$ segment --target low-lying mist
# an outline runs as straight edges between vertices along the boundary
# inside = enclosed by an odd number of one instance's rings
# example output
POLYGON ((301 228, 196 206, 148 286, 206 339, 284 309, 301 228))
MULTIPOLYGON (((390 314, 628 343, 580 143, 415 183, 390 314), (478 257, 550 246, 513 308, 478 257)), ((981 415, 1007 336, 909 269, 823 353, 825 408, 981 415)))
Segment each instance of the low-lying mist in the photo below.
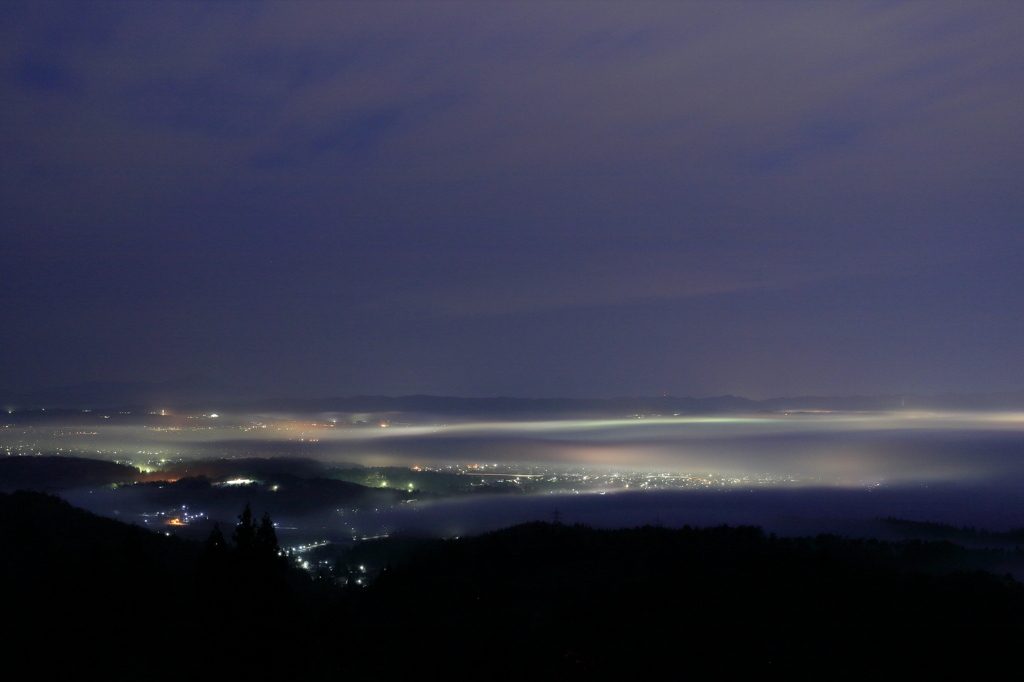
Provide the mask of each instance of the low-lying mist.
MULTIPOLYGON (((943 415, 898 413, 894 414, 670 418, 590 421, 511 422, 418 426, 368 424, 355 426, 322 419, 221 418, 190 429, 143 426, 96 428, 84 435, 70 430, 51 434, 36 428, 27 450, 72 452, 84 456, 151 462, 164 458, 296 456, 373 465, 442 465, 475 462, 503 464, 524 463, 688 472, 708 472, 741 477, 755 474, 797 478, 818 484, 861 486, 879 482, 902 483, 999 479, 1024 475, 1024 414, 961 414, 943 415)), ((9 450, 30 436, 6 433, 0 443, 9 450)))
MULTIPOLYGON (((777 532, 848 532, 870 527, 876 517, 894 516, 1002 529, 1024 526, 1024 414, 820 414, 406 425, 392 419, 347 423, 335 415, 295 418, 259 416, 220 417, 197 425, 163 427, 143 426, 99 428, 90 433, 5 433, 2 446, 24 448, 138 462, 140 466, 160 469, 162 460, 245 457, 305 457, 329 467, 341 463, 440 468, 482 464, 522 470, 631 471, 716 476, 717 484, 706 489, 640 491, 612 485, 578 492, 420 499, 344 515, 336 509, 298 518, 279 514, 282 525, 342 538, 406 530, 445 535, 471 533, 524 521, 551 518, 556 507, 564 521, 611 527, 659 522, 667 525, 756 524, 777 532)), ((111 515, 117 491, 83 490, 66 494, 72 502, 111 515)))

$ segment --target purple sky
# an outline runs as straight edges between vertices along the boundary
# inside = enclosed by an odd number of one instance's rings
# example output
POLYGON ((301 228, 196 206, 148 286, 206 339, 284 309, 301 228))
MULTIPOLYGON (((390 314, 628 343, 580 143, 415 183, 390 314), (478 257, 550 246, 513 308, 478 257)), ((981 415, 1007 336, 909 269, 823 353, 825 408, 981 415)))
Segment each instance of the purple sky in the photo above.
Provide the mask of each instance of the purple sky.
POLYGON ((163 380, 197 374, 271 393, 571 396, 739 394, 754 398, 783 395, 1016 390, 1024 389, 1024 4, 1017 2, 365 2, 5 2, 0 19, 0 388, 22 390, 89 380, 163 380))

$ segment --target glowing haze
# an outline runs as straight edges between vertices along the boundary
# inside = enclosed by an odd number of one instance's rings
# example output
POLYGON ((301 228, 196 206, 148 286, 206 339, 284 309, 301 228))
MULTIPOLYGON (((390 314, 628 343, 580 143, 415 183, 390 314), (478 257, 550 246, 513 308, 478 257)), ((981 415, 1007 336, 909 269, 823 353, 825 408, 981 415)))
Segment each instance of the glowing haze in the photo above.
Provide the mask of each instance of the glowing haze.
POLYGON ((451 425, 401 426, 383 422, 355 427, 334 415, 296 420, 264 417, 224 418, 189 427, 97 427, 85 435, 61 431, 52 436, 36 432, 29 447, 23 431, 2 434, 8 451, 13 447, 149 462, 162 459, 259 455, 312 457, 326 463, 353 462, 366 465, 437 466, 489 463, 507 465, 534 464, 720 475, 727 478, 770 477, 802 485, 863 487, 881 483, 892 485, 934 482, 979 483, 1024 478, 1024 414, 934 414, 894 413, 890 414, 623 419, 619 420, 470 423, 451 425))
MULTIPOLYGON (((386 422, 351 425, 339 414, 301 419, 223 416, 182 427, 98 427, 86 435, 46 429, 4 429, 1 443, 12 455, 40 451, 129 460, 158 471, 167 459, 188 476, 188 458, 210 458, 294 456, 319 459, 325 466, 393 465, 453 470, 480 484, 487 467, 552 476, 569 481, 589 473, 608 483, 554 485, 535 495, 457 495, 341 515, 332 508, 310 515, 272 511, 297 536, 341 539, 411 529, 456 536, 549 516, 556 506, 568 521, 615 527, 659 521, 670 525, 734 523, 756 524, 781 533, 835 532, 883 536, 891 530, 876 519, 891 516, 1005 530, 1024 525, 1024 414, 952 414, 894 413, 486 423, 410 426, 386 422), (680 487, 658 485, 662 476, 689 476, 680 487)), ((115 515, 154 508, 146 488, 90 489, 63 492, 70 501, 102 514, 115 515)), ((219 510, 228 519, 233 509, 219 510)))

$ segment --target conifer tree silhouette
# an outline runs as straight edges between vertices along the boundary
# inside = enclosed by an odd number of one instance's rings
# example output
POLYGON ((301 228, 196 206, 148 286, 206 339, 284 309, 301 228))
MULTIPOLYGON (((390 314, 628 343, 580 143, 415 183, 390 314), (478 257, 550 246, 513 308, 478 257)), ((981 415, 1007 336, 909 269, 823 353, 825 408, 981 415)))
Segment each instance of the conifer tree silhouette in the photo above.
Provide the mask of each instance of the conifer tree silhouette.
POLYGON ((257 552, 262 556, 277 556, 279 548, 275 529, 268 512, 265 512, 258 527, 256 528, 254 538, 254 545, 257 552))
POLYGON ((250 505, 251 504, 247 503, 242 514, 238 516, 239 523, 236 526, 232 536, 235 546, 236 551, 243 555, 247 555, 252 554, 256 546, 256 541, 257 525, 252 516, 250 505))

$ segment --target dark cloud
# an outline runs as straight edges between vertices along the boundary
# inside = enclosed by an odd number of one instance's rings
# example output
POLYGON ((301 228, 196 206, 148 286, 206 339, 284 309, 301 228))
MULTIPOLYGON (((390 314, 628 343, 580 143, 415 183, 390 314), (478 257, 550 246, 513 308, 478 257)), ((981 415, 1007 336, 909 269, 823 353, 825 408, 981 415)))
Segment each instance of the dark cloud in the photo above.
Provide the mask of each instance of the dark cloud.
POLYGON ((1017 381, 1024 366, 1011 349, 1021 336, 1010 319, 1024 212, 1021 63, 1024 11, 1014 3, 387 3, 11 3, 0 30, 2 256, 5 324, 0 340, 18 362, 0 375, 12 387, 95 378, 160 378, 196 373, 315 392, 636 393, 663 389, 681 393, 918 390, 985 390, 1017 381))
POLYGON ((26 88, 36 88, 59 89, 68 87, 71 80, 69 70, 66 66, 47 59, 40 59, 27 56, 20 67, 17 78, 18 82, 26 88))

